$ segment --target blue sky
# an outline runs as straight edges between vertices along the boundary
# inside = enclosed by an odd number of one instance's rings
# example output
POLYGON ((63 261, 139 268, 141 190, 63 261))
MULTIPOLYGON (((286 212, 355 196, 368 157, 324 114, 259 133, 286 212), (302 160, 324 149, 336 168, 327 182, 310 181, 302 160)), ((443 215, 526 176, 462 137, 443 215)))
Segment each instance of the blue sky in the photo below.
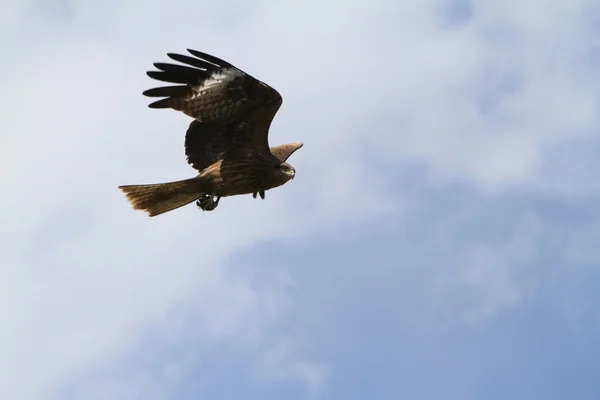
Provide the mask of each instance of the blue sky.
POLYGON ((600 314, 597 310, 600 288, 599 127, 600 6, 594 1, 308 1, 295 4, 269 1, 171 2, 129 0, 107 3, 76 1, 8 1, 0 18, 0 42, 5 50, 0 77, 4 95, 0 99, 1 173, 8 195, 0 197, 2 250, 0 258, 0 394, 13 400, 243 399, 597 399, 600 395, 600 314), (297 179, 257 200, 249 196, 223 199, 216 211, 204 214, 191 205, 154 219, 130 209, 117 185, 171 181, 194 176, 185 159, 182 142, 190 119, 173 111, 150 110, 141 92, 155 85, 144 73, 169 52, 182 52, 191 47, 221 57, 280 90, 285 100, 271 127, 270 144, 302 141, 306 145, 289 159, 297 170, 297 179))

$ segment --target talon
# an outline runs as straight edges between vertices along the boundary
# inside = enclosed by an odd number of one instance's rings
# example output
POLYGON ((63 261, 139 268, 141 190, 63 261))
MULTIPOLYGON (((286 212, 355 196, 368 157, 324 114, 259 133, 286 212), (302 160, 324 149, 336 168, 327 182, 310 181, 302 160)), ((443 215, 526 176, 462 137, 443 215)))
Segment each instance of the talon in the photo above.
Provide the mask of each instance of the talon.
POLYGON ((196 205, 201 209, 204 211, 211 211, 215 209, 218 205, 220 198, 221 197, 216 196, 216 201, 214 196, 210 194, 206 194, 196 201, 196 205))
POLYGON ((264 191, 260 191, 259 194, 262 200, 263 198, 263 201, 265 197, 265 193, 264 191))

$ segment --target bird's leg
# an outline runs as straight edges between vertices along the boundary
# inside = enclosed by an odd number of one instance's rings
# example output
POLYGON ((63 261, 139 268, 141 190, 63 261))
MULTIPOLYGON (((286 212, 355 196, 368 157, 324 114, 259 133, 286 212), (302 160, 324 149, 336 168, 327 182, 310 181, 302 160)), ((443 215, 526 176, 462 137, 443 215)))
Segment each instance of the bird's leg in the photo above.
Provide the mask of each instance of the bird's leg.
POLYGON ((215 209, 218 205, 220 198, 219 196, 213 196, 212 194, 206 194, 196 201, 196 205, 201 209, 205 211, 211 211, 215 209))
POLYGON ((253 194, 253 198, 256 198, 257 194, 259 194, 262 200, 263 198, 263 201, 265 197, 265 193, 264 191, 260 191, 258 192, 254 192, 253 194))

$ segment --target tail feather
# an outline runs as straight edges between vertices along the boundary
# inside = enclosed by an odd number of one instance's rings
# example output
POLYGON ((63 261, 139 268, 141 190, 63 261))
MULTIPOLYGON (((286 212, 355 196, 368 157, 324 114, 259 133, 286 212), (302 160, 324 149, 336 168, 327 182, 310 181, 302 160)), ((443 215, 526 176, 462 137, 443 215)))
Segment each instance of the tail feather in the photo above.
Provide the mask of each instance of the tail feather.
POLYGON ((133 209, 146 211, 150 217, 170 211, 188 204, 200 198, 204 193, 202 189, 202 185, 198 178, 193 178, 185 180, 166 183, 134 185, 124 185, 117 187, 124 192, 133 209))

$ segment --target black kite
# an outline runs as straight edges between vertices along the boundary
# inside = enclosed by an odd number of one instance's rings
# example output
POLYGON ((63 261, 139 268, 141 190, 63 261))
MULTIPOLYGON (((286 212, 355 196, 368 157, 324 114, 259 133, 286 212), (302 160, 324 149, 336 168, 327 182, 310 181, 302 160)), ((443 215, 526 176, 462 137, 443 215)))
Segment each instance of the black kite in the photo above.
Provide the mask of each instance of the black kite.
POLYGON ((258 193, 263 200, 266 191, 284 184, 295 176, 295 168, 285 161, 304 144, 298 142, 269 147, 268 132, 272 121, 282 102, 282 97, 276 90, 227 62, 205 53, 188 49, 191 56, 168 53, 169 58, 187 65, 163 63, 153 63, 161 71, 148 71, 147 75, 154 79, 181 85, 152 88, 142 93, 149 97, 165 97, 150 104, 150 108, 164 109, 168 108, 180 111, 194 119, 190 124, 185 137, 185 151, 188 163, 200 172, 196 177, 176 182, 153 184, 119 186, 134 209, 144 210, 151 216, 159 215, 196 201, 197 206, 208 212, 216 208, 221 197, 240 195, 252 193, 255 199, 258 193))

